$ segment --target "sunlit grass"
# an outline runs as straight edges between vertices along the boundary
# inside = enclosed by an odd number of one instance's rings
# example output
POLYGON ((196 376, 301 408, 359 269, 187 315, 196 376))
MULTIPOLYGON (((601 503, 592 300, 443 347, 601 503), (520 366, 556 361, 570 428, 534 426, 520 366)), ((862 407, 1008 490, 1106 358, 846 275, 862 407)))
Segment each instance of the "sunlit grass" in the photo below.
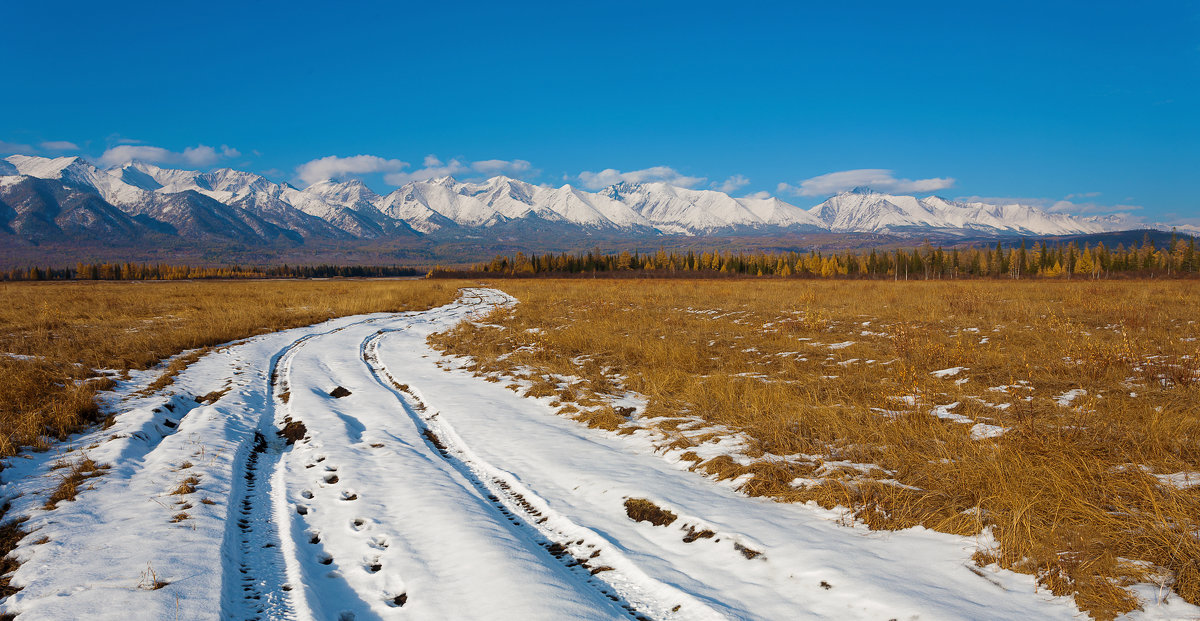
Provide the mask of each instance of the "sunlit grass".
POLYGON ((1128 584, 1158 581, 1191 603, 1200 603, 1200 487, 1181 488, 1153 476, 1200 471, 1200 323, 1200 289, 1187 282, 1027 282, 537 281, 496 282, 521 304, 430 339, 446 352, 473 356, 475 372, 509 383, 516 379, 527 395, 552 397, 562 413, 597 427, 624 432, 653 429, 662 446, 711 476, 737 479, 744 493, 848 509, 855 520, 877 530, 921 526, 964 536, 989 531, 995 543, 982 549, 975 560, 1033 574, 1053 593, 1073 595, 1079 607, 1103 619, 1139 606, 1128 584), (612 407, 612 397, 630 390, 649 399, 644 411, 633 417, 612 407), (716 443, 732 438, 742 441, 725 453, 716 443))
MULTIPOLYGON (((454 299, 458 286, 456 282, 335 280, 329 281, 256 281, 0 283, 0 403, 0 456, 10 455, 23 446, 45 447, 50 440, 60 439, 98 418, 95 392, 112 386, 112 379, 97 373, 97 369, 115 370, 145 369, 181 352, 206 348, 267 332, 311 324, 339 316, 382 311, 419 310, 446 303, 454 299)), ((159 389, 169 384, 176 373, 199 356, 180 357, 150 388, 159 389)))

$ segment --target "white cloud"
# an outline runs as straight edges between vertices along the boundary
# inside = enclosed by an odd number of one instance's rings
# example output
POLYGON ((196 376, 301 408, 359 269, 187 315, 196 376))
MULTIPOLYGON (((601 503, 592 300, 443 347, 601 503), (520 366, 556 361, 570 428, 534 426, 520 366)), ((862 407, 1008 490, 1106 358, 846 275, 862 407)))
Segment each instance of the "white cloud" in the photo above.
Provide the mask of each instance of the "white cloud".
POLYGON ((1033 198, 1023 197, 991 197, 973 196, 959 197, 954 200, 962 202, 977 202, 995 205, 1024 205, 1038 208, 1047 212, 1077 216, 1102 215, 1127 215, 1127 212, 1141 210, 1143 206, 1126 204, 1104 205, 1094 202, 1074 202, 1069 198, 1085 196, 1098 196, 1099 192, 1085 194, 1070 194, 1064 199, 1033 198))
POLYGON ((409 163, 396 159, 387 159, 372 155, 358 155, 349 157, 328 156, 323 158, 315 159, 300 165, 296 169, 297 177, 307 184, 312 184, 317 182, 341 177, 349 175, 396 172, 406 168, 409 163))
POLYGON ((896 178, 890 169, 856 169, 829 173, 801 181, 798 187, 787 183, 779 183, 777 191, 802 196, 817 196, 833 194, 861 186, 867 186, 877 191, 904 194, 918 194, 932 192, 952 187, 956 180, 948 177, 911 180, 896 178))
POLYGON ((164 162, 182 156, 166 149, 158 147, 148 146, 120 145, 106 150, 99 159, 99 163, 106 166, 121 165, 135 160, 140 161, 154 163, 164 162))
POLYGON ((240 157, 241 153, 237 150, 224 145, 221 146, 219 151, 211 147, 204 145, 197 145, 199 146, 186 148, 181 155, 183 162, 191 165, 205 167, 213 165, 222 158, 235 158, 240 157))
POLYGON ((26 154, 31 153, 35 150, 29 145, 17 143, 12 143, 0 140, 0 153, 13 153, 26 154))
POLYGON ((397 186, 416 181, 420 181, 449 176, 471 176, 476 173, 490 177, 500 175, 512 176, 516 177, 530 172, 533 168, 529 161, 521 160, 506 160, 494 159, 466 162, 454 158, 444 163, 435 155, 426 155, 423 161, 423 168, 408 172, 400 171, 385 175, 384 180, 388 184, 397 186))
POLYGON ((762 200, 768 199, 772 197, 770 193, 766 191, 760 191, 758 192, 752 193, 745 196, 744 198, 762 200))
POLYGON ((296 168, 296 176, 307 185, 324 180, 356 175, 383 173, 384 182, 390 185, 398 186, 415 181, 421 181, 448 176, 508 175, 517 176, 531 172, 532 166, 529 161, 492 159, 469 162, 454 159, 444 162, 434 154, 423 157, 422 168, 408 171, 409 163, 396 159, 388 159, 372 155, 360 155, 349 157, 330 156, 310 161, 296 168))
POLYGON ((473 170, 482 174, 493 176, 497 175, 516 176, 529 172, 532 168, 531 163, 527 161, 518 159, 509 161, 509 160, 492 159, 473 162, 470 166, 473 170))
POLYGON ((1074 215, 1112 214, 1114 213, 1141 210, 1142 206, 1134 205, 1121 204, 1111 205, 1103 205, 1093 202, 1081 202, 1077 203, 1069 200, 1054 201, 1046 210, 1051 213, 1064 213, 1074 215))
POLYGON ((684 176, 668 166, 658 166, 639 170, 624 172, 613 169, 606 169, 599 172, 584 171, 579 174, 578 178, 584 187, 591 190, 601 189, 608 186, 623 182, 632 183, 655 182, 662 182, 681 187, 689 188, 702 184, 706 179, 702 177, 692 177, 684 176))
POLYGON ((1068 194, 1065 198, 1066 200, 1070 200, 1078 198, 1094 198, 1099 196, 1103 193, 1099 192, 1085 192, 1083 193, 1076 193, 1068 194))
POLYGON ((146 145, 121 144, 108 149, 99 157, 99 164, 106 166, 115 166, 137 161, 155 164, 176 165, 186 165, 198 167, 209 167, 215 165, 221 158, 235 158, 241 155, 239 151, 223 144, 219 149, 204 145, 185 148, 183 152, 174 152, 164 148, 146 145))
POLYGON ((421 181, 448 176, 460 175, 471 171, 470 166, 452 158, 449 162, 443 163, 436 155, 427 155, 423 161, 423 168, 407 172, 393 172, 384 176, 384 181, 391 185, 399 186, 414 181, 421 181))
POLYGON ((40 143, 40 147, 45 150, 60 151, 76 151, 80 149, 75 143, 68 141, 46 141, 40 143))
POLYGON ((750 182, 749 178, 739 174, 735 174, 724 181, 720 183, 714 181, 710 186, 711 188, 724 193, 731 193, 749 184, 750 182))

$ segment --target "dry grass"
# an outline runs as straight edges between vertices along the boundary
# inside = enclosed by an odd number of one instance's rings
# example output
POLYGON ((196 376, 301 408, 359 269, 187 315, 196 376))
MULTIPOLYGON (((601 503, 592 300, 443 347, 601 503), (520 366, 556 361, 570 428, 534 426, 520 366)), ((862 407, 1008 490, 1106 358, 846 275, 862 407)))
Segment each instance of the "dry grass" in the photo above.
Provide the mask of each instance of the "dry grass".
MULTIPOLYGON (((20 540, 30 533, 21 527, 28 518, 21 518, 0 524, 0 550, 8 551, 14 549, 20 540)), ((21 590, 10 585, 12 574, 19 566, 19 561, 6 553, 0 560, 0 598, 5 598, 21 590)), ((7 504, 0 512, 7 511, 7 504)))
POLYGON ((651 429, 662 446, 715 478, 745 477, 741 489, 748 494, 850 508, 854 519, 874 529, 928 528, 967 536, 989 529, 999 545, 976 555, 976 560, 1036 575, 1041 586, 1074 598, 1080 608, 1101 619, 1138 607, 1129 583, 1151 581, 1166 585, 1188 602, 1200 603, 1200 487, 1175 486, 1155 475, 1200 472, 1200 290, 1188 282, 1015 282, 507 281, 496 284, 522 303, 430 339, 448 353, 472 356, 477 374, 514 384, 531 396, 549 396, 566 415, 609 430, 651 429), (631 390, 649 399, 644 410, 632 416, 616 412, 613 396, 631 390), (746 467, 727 455, 735 450, 754 461, 746 467), (982 437, 987 425, 1008 430, 995 437, 982 437), (732 436, 743 442, 727 450, 719 442, 732 436), (965 366, 958 374, 933 375, 933 371, 965 366), (1062 396, 1075 389, 1087 391, 1067 403, 1062 396))
POLYGON ((85 455, 79 461, 72 463, 61 462, 55 465, 57 469, 66 471, 59 475, 60 481, 48 498, 43 508, 50 510, 55 509, 58 503, 64 501, 74 501, 83 483, 88 479, 100 476, 112 466, 105 464, 98 464, 85 455))
POLYGON ((170 492, 171 495, 185 495, 194 493, 196 491, 196 487, 200 482, 199 478, 195 476, 190 476, 181 481, 180 483, 175 489, 170 492))
POLYGON ((339 316, 382 311, 420 310, 449 302, 457 294, 457 282, 333 280, 329 281, 80 282, 0 284, 0 359, 0 456, 12 455, 23 446, 45 447, 99 418, 95 392, 113 387, 113 380, 95 370, 108 368, 117 374, 133 369, 145 369, 181 352, 195 350, 174 360, 150 387, 150 392, 170 386, 177 374, 216 345, 267 332, 310 324, 339 316))
POLYGON ((625 500, 624 504, 628 517, 635 521, 646 521, 655 526, 668 526, 678 518, 675 514, 658 506, 651 501, 641 498, 630 498, 625 500))
POLYGON ((152 590, 157 590, 169 585, 169 582, 160 578, 149 562, 146 570, 141 573, 140 579, 137 585, 137 589, 152 590))

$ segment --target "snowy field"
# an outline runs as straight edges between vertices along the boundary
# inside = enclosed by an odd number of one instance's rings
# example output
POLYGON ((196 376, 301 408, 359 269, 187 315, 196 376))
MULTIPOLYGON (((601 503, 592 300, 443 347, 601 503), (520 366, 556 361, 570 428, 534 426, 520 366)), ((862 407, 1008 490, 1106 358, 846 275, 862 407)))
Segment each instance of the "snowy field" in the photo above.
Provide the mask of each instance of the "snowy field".
MULTIPOLYGON (((309 327, 267 334, 216 350, 185 370, 161 394, 137 395, 158 373, 135 374, 108 398, 116 421, 44 453, 28 453, 6 460, 0 492, 14 515, 30 515, 26 536, 13 554, 22 562, 11 582, 22 589, 3 602, 1 611, 32 619, 801 619, 1069 619, 1081 616, 1071 599, 1036 590, 1033 577, 973 564, 971 554, 989 542, 924 530, 874 531, 847 524, 839 512, 745 496, 655 451, 650 438, 595 430, 557 414, 544 400, 527 399, 467 372, 427 347, 426 336, 515 300, 496 290, 469 289, 453 304, 423 312, 345 317, 309 327), (85 457, 112 467, 88 480, 76 499, 43 509, 67 466, 85 457), (629 498, 645 498, 678 517, 666 526, 631 520, 624 505, 629 498)), ((1129 618, 1162 619, 1200 618, 1200 608, 1141 591, 1146 607, 1129 618)))

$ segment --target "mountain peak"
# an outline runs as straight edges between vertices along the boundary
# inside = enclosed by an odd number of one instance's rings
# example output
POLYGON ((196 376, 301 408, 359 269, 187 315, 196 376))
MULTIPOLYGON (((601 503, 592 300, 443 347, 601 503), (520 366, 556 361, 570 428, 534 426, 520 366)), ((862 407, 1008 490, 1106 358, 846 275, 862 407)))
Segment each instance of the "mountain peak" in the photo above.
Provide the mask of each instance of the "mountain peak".
POLYGON ((70 177, 85 176, 96 170, 90 163, 78 156, 67 156, 55 158, 48 158, 36 156, 12 155, 5 160, 17 168, 20 174, 35 177, 49 179, 61 179, 65 175, 70 177))

